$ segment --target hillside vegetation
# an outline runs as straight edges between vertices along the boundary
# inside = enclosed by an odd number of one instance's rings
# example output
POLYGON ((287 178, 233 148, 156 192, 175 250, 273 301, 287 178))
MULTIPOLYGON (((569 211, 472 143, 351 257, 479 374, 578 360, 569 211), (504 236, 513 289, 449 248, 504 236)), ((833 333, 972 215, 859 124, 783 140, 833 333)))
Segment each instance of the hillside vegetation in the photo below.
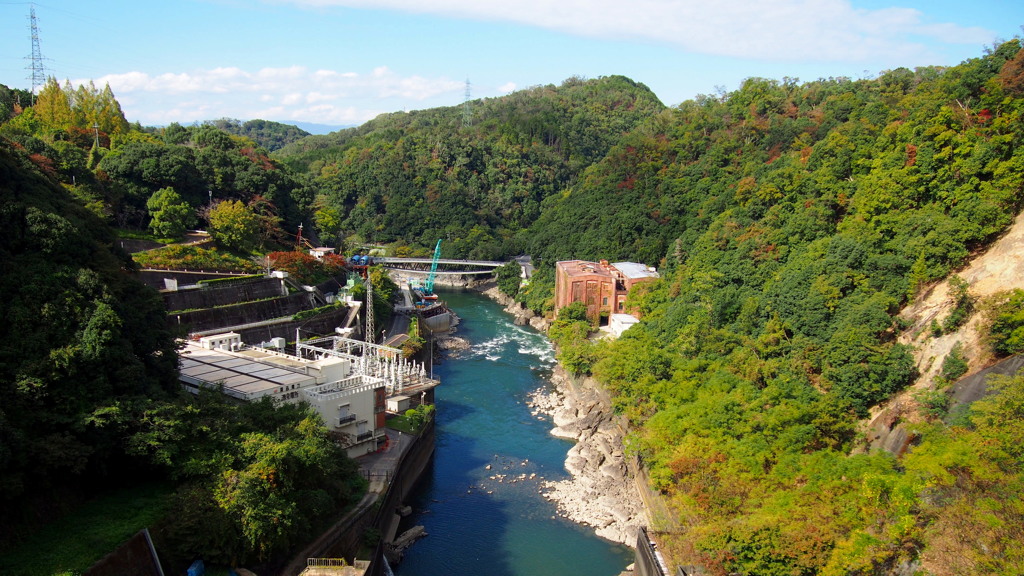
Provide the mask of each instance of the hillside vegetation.
MULTIPOLYGON (((588 324, 568 315, 552 329, 563 366, 604 383, 631 429, 628 448, 642 463, 672 512, 654 527, 671 562, 698 565, 722 575, 1013 574, 1024 572, 1021 427, 1024 379, 996 384, 997 393, 960 414, 946 415, 941 394, 923 399, 929 410, 912 429, 914 444, 905 456, 868 452, 858 422, 918 377, 899 309, 935 283, 948 279, 956 289, 951 311, 928 328, 933 335, 955 332, 975 310, 968 283, 951 276, 1007 229, 1024 201, 1024 51, 1015 39, 955 67, 889 70, 872 79, 830 78, 807 82, 750 78, 734 91, 665 107, 647 88, 626 78, 570 79, 558 86, 541 86, 460 107, 387 114, 357 128, 296 140, 274 152, 209 126, 144 131, 116 119, 105 92, 48 86, 47 98, 0 125, 0 134, 25 149, 20 158, 59 181, 90 211, 123 227, 179 231, 188 213, 211 225, 220 245, 247 256, 273 245, 281 227, 291 236, 302 221, 325 243, 384 243, 403 253, 426 252, 441 237, 446 255, 489 259, 531 253, 538 272, 517 296, 537 312, 550 313, 554 262, 561 259, 631 260, 658 266, 662 278, 631 293, 630 304, 643 321, 614 343, 587 340, 588 324), (89 114, 111 120, 98 135, 82 129, 89 114)), ((992 303, 994 351, 1019 353, 1024 336, 1024 292, 1012 292, 992 303)), ((199 495, 223 494, 207 465, 172 468, 199 495)), ((292 533, 264 532, 244 552, 257 557, 295 541, 292 533)), ((180 459, 156 435, 144 454, 180 459)), ((203 509, 216 521, 241 510, 224 504, 203 509)), ((943 379, 963 374, 962 358, 941 370, 943 379)), ((306 442, 319 442, 309 426, 289 425, 306 442)), ((230 463, 238 475, 257 464, 243 458, 230 463)), ((308 530, 315 520, 303 514, 294 524, 308 530)))
POLYGON ((497 99, 472 102, 471 124, 467 126, 464 108, 456 107, 383 115, 360 127, 325 136, 312 136, 285 147, 274 155, 284 163, 307 174, 318 193, 316 221, 329 238, 339 232, 367 242, 408 244, 420 248, 432 247, 439 237, 445 239, 445 256, 489 259, 513 255, 524 248, 523 233, 541 216, 544 201, 572 185, 583 169, 601 159, 626 133, 665 108, 646 87, 619 76, 588 81, 572 78, 560 85, 531 88, 497 99))
MULTIPOLYGON (((928 399, 930 423, 916 425, 917 446, 905 457, 866 452, 857 424, 871 409, 911 384, 917 375, 911 349, 897 340, 903 325, 896 312, 924 288, 951 275, 1007 228, 1021 208, 1024 186, 1021 112, 1024 107, 1024 56, 1016 39, 955 67, 892 70, 866 80, 835 78, 807 82, 750 78, 733 92, 663 108, 643 88, 618 77, 541 87, 475 105, 472 126, 464 126, 460 108, 388 115, 351 131, 299 141, 277 153, 283 162, 313 177, 324 209, 338 211, 339 230, 377 241, 427 245, 436 237, 451 238, 445 249, 472 258, 531 253, 540 272, 519 296, 537 312, 549 312, 553 261, 578 258, 639 261, 660 266, 663 279, 630 295, 642 323, 614 343, 591 344, 569 319, 554 326, 562 363, 577 374, 593 375, 610 389, 616 407, 633 426, 630 445, 674 510, 675 520, 659 527, 674 560, 724 574, 1016 573, 1021 569, 1021 454, 1014 446, 1020 381, 1005 383, 1003 393, 944 425, 941 396, 928 399)), ((937 319, 936 334, 958 328, 968 311, 958 304, 950 318, 937 319)))
MULTIPOLYGON (((100 217, 69 193, 76 185, 62 186, 50 158, 0 138, 0 336, 0 516, 0 573, 14 575, 81 573, 133 533, 148 526, 169 572, 181 573, 196 556, 225 566, 243 562, 270 564, 308 542, 349 503, 365 490, 365 483, 313 410, 305 406, 275 406, 268 402, 235 405, 214 391, 196 397, 182 391, 177 381, 177 353, 160 296, 131 276, 137 266, 116 247, 117 236, 100 217), (112 509, 94 517, 90 535, 61 529, 64 515, 101 496, 112 509), (156 496, 144 499, 152 509, 138 512, 139 499, 119 491, 138 485, 156 485, 156 496), (53 522, 40 537, 33 535, 48 521, 53 522)), ((30 136, 23 141, 47 146, 47 153, 59 141, 30 136)))
POLYGON ((224 118, 203 123, 234 135, 249 138, 260 146, 271 152, 275 151, 291 143, 310 135, 310 133, 295 126, 266 120, 249 120, 244 122, 235 119, 224 118))
MULTIPOLYGON (((913 381, 916 372, 910 349, 898 343, 900 307, 929 283, 951 274, 1007 227, 1021 207, 1023 179, 1021 53, 1013 41, 980 58, 949 69, 896 70, 869 81, 827 80, 802 85, 750 79, 735 94, 685 103, 628 136, 603 161, 586 171, 580 184, 551 204, 533 230, 534 254, 616 259, 647 255, 644 249, 657 243, 663 250, 661 281, 630 296, 643 322, 616 342, 594 345, 560 326, 561 359, 577 373, 591 373, 612 391, 615 404, 634 426, 631 445, 676 513, 675 521, 661 528, 676 560, 726 574, 1018 573, 1022 562, 1019 438, 1021 379, 1001 384, 1002 393, 946 424, 937 418, 916 427, 917 445, 902 459, 883 453, 849 455, 862 445, 857 418, 913 381)), ((938 319, 937 332, 957 329, 965 310, 957 305, 959 317, 938 319)))

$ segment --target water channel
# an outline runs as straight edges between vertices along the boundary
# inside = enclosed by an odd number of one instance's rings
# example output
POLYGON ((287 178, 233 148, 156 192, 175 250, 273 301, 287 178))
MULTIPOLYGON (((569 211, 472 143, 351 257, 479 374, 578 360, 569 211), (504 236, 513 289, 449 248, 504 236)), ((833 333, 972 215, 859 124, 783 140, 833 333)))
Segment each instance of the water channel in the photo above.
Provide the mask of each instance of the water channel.
POLYGON ((554 505, 540 495, 541 481, 567 478, 563 463, 571 444, 550 435, 551 420, 532 415, 526 403, 528 393, 544 386, 554 364, 554 353, 546 339, 532 328, 515 326, 497 304, 476 292, 450 291, 439 294, 462 319, 457 334, 472 343, 469 350, 450 353, 447 360, 434 366, 434 372, 443 382, 437 390, 437 440, 435 457, 413 502, 414 512, 402 526, 423 525, 429 535, 412 546, 394 571, 397 576, 483 575, 494 576, 611 576, 619 574, 633 559, 632 549, 598 538, 591 529, 558 517, 554 505))

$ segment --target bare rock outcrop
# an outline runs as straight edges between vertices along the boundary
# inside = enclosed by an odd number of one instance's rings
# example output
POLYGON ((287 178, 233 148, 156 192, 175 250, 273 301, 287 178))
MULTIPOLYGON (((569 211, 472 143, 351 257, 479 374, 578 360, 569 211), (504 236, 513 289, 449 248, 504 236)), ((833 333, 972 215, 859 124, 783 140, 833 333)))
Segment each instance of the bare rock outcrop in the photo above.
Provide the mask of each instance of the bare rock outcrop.
POLYGON ((603 538, 631 546, 635 545, 637 528, 648 523, 646 512, 637 491, 622 449, 622 431, 614 420, 611 408, 596 390, 587 386, 573 386, 561 371, 557 371, 553 381, 555 388, 550 391, 538 391, 532 395, 529 402, 535 413, 550 415, 555 426, 551 434, 578 442, 568 452, 564 466, 572 478, 559 481, 546 481, 541 485, 544 497, 555 503, 561 515, 575 522, 594 527, 597 534, 603 538))
MULTIPOLYGON (((899 335, 899 342, 912 347, 919 376, 913 385, 887 402, 872 409, 870 418, 861 424, 868 442, 866 449, 883 449, 899 455, 907 449, 912 438, 903 424, 920 420, 915 394, 933 388, 944 361, 958 342, 969 365, 968 376, 991 364, 991 354, 983 341, 985 330, 983 314, 976 311, 966 322, 955 331, 936 336, 931 329, 932 322, 941 324, 954 308, 954 299, 949 281, 941 281, 930 287, 903 310, 899 315, 913 324, 899 335)), ((969 295, 982 301, 1004 291, 1022 287, 1021 278, 1024 278, 1024 214, 1020 214, 1008 231, 981 253, 975 256, 958 274, 969 286, 969 295)), ((962 396, 979 396, 980 392, 957 389, 956 393, 962 396)), ((975 387, 984 387, 983 379, 975 387)))

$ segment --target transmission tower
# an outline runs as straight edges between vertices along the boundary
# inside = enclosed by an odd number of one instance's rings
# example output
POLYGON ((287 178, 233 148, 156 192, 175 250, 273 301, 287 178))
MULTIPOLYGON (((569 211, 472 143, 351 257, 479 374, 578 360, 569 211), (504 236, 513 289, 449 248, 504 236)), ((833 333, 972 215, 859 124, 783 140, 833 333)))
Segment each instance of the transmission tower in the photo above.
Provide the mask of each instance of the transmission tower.
POLYGON ((30 78, 31 83, 32 105, 34 105, 34 99, 37 88, 45 84, 46 78, 45 67, 43 63, 44 58, 41 53, 36 13, 35 12, 34 5, 30 5, 30 26, 32 47, 32 51, 29 57, 30 61, 29 69, 31 70, 31 74, 30 78))
POLYGON ((367 271, 366 284, 366 310, 365 314, 366 322, 366 328, 365 341, 369 344, 375 344, 374 332, 373 297, 373 289, 371 277, 369 271, 367 271))
POLYGON ((471 85, 469 80, 467 77, 465 87, 465 98, 463 108, 463 128, 469 128, 472 124, 472 110, 470 102, 471 96, 471 85))

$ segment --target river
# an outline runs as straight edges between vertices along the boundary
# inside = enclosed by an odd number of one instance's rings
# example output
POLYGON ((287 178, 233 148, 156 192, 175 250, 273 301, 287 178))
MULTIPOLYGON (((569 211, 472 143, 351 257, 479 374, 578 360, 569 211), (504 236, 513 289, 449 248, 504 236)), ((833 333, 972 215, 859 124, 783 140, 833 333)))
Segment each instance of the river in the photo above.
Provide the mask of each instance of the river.
POLYGON ((474 291, 450 291, 439 294, 462 319, 457 334, 471 342, 471 350, 452 352, 445 361, 434 366, 434 374, 443 382, 436 392, 437 436, 435 457, 412 503, 414 512, 401 526, 423 525, 429 535, 414 544, 394 571, 397 576, 614 576, 634 561, 632 549, 597 538, 591 528, 580 526, 557 516, 555 506, 540 495, 540 481, 566 478, 563 464, 571 443, 551 436, 550 418, 533 416, 526 402, 528 393, 544 386, 554 364, 554 352, 545 337, 529 327, 517 327, 496 303, 474 291))

